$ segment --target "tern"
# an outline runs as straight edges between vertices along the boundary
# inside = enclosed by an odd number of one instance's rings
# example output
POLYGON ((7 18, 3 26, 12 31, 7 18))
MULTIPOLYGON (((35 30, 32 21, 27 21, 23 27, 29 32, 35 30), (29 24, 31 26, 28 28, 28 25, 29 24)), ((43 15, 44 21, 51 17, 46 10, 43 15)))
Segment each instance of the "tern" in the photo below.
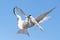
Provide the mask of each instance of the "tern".
POLYGON ((17 17, 17 23, 19 30, 17 33, 17 34, 24 33, 22 34, 27 34, 29 37, 29 32, 28 34, 27 29, 34 26, 38 27, 41 31, 44 31, 44 28, 39 25, 41 24, 49 19, 49 17, 46 17, 47 15, 55 9, 55 7, 41 14, 37 17, 35 18, 31 15, 26 16, 26 15, 23 11, 23 10, 17 7, 16 6, 13 10, 14 15, 17 17), (16 15, 16 10, 21 14, 25 16, 27 18, 24 20, 22 20, 21 15, 20 17, 17 13, 16 15))

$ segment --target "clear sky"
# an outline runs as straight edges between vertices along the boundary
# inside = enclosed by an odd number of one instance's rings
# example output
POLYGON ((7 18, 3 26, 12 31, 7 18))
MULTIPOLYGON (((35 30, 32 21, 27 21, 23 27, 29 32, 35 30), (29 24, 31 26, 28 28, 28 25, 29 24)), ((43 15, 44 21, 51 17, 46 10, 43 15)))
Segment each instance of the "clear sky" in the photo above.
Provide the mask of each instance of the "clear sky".
MULTIPOLYGON (((0 40, 60 40, 60 0, 0 0, 0 40), (46 11, 55 7, 57 8, 51 12, 48 16, 51 16, 52 18, 46 22, 41 25, 45 30, 44 32, 40 31, 37 27, 33 26, 32 28, 28 29, 29 34, 30 32, 30 37, 26 36, 28 35, 20 34, 16 34, 16 33, 18 30, 17 24, 17 20, 13 13, 13 8, 17 6, 23 10, 27 15, 31 14, 35 17, 36 17, 40 14, 46 11)), ((24 15, 23 17, 20 13, 20 17, 21 15, 24 20, 24 15)))

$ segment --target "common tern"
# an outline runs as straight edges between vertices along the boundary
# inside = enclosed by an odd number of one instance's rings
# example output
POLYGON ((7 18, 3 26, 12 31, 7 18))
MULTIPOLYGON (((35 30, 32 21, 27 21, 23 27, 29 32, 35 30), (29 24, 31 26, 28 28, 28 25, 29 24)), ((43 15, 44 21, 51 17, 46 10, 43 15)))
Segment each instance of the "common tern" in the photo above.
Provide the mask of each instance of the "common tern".
POLYGON ((46 17, 47 15, 55 9, 55 7, 43 13, 37 17, 35 18, 31 15, 26 16, 26 14, 22 11, 23 10, 17 7, 16 6, 13 10, 14 14, 17 18, 19 20, 17 20, 19 31, 16 33, 19 34, 21 33, 29 35, 29 32, 28 34, 27 29, 34 26, 35 24, 40 30, 44 31, 44 28, 43 28, 39 25, 46 21, 49 17, 46 17), (22 20, 21 15, 20 17, 17 13, 16 15, 16 10, 21 14, 25 16, 27 18, 24 20, 22 20))

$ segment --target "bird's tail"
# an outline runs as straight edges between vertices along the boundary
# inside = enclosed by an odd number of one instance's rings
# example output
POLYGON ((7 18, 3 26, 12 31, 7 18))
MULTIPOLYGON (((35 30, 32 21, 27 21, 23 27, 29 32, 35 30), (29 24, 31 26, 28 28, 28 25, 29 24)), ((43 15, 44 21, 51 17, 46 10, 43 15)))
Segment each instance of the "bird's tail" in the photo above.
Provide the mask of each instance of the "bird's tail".
POLYGON ((42 31, 44 31, 44 28, 39 25, 39 29, 42 31))
POLYGON ((43 30, 45 29, 38 24, 34 25, 37 26, 41 31, 45 31, 43 30))
POLYGON ((18 31, 17 34, 25 34, 29 36, 29 34, 26 29, 22 29, 18 31))

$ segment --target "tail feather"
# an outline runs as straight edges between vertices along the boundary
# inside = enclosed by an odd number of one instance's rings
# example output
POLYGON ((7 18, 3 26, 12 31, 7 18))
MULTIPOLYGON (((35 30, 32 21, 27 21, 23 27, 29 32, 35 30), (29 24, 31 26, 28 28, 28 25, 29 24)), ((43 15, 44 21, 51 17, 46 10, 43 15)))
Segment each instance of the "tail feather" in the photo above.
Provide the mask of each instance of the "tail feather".
POLYGON ((42 31, 44 31, 44 28, 39 25, 36 26, 42 31))
POLYGON ((40 26, 39 27, 41 31, 44 31, 44 28, 40 26))
POLYGON ((34 25, 37 26, 41 31, 45 31, 43 30, 45 29, 38 24, 34 25))
POLYGON ((23 30, 20 30, 16 33, 19 34, 25 34, 29 36, 29 34, 26 29, 21 29, 23 30))

